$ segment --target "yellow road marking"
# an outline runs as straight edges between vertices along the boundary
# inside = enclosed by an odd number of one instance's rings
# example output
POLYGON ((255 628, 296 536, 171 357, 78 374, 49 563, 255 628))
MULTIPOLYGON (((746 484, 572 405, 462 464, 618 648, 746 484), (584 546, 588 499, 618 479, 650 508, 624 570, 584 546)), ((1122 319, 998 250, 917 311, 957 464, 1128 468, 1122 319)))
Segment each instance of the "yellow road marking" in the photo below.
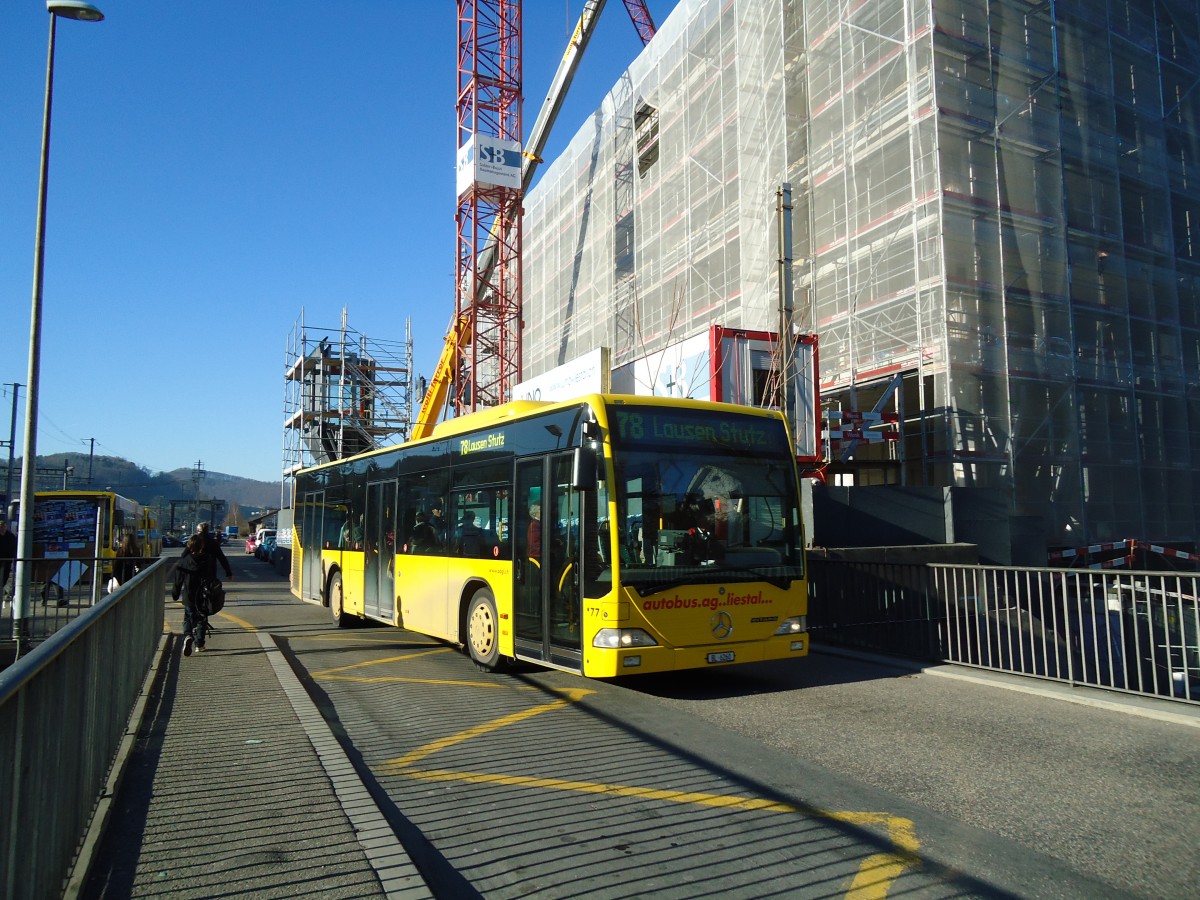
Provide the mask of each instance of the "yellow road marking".
POLYGON ((469 783, 544 788, 582 793, 609 795, 615 797, 631 797, 675 803, 744 810, 764 810, 776 812, 801 812, 801 809, 792 805, 762 798, 752 798, 626 785, 596 783, 564 779, 487 773, 407 769, 402 758, 384 764, 384 774, 401 774, 415 779, 435 781, 460 781, 469 783))
MULTIPOLYGON (((341 681, 369 684, 400 683, 428 685, 457 686, 491 689, 503 689, 510 690, 513 688, 501 684, 484 682, 475 682, 452 679, 433 679, 421 677, 387 676, 360 676, 322 675, 322 680, 341 681)), ((313 675, 321 675, 320 672, 313 675)))
POLYGON ((372 644, 373 643, 385 644, 389 643, 394 644, 399 640, 414 646, 426 646, 430 647, 445 646, 433 641, 418 641, 408 637, 399 638, 395 635, 382 634, 377 636, 366 635, 356 636, 339 633, 323 633, 311 635, 296 635, 288 639, 292 641, 344 642, 372 644))
POLYGON ((258 630, 252 624, 228 612, 223 611, 217 614, 220 617, 231 621, 236 624, 244 630, 252 632, 256 632, 258 630))
MULTIPOLYGON (((761 798, 661 789, 627 785, 597 783, 556 778, 521 776, 490 773, 411 769, 406 766, 418 756, 414 753, 382 764, 381 775, 400 775, 419 780, 527 787, 641 799, 742 811, 758 811, 812 815, 859 826, 883 827, 899 852, 874 854, 864 859, 846 895, 853 900, 875 900, 886 897, 892 883, 905 869, 920 864, 916 854, 920 847, 912 820, 883 813, 857 812, 833 812, 761 798)), ((435 743, 426 746, 429 752, 441 748, 435 743)), ((468 733, 464 732, 457 737, 465 739, 468 733)), ((547 710, 538 707, 533 714, 547 710)))
POLYGON ((563 691, 568 694, 566 698, 516 712, 472 727, 456 734, 441 738, 414 750, 407 754, 382 764, 383 769, 393 774, 438 751, 454 745, 492 732, 504 727, 521 722, 544 713, 564 708, 572 703, 578 702, 582 697, 594 692, 587 689, 570 688, 563 691))
POLYGON ((606 784, 564 779, 488 773, 414 769, 414 764, 441 750, 545 713, 566 708, 594 691, 568 687, 565 698, 494 719, 424 745, 402 756, 382 763, 376 770, 383 775, 393 775, 428 781, 444 781, 526 787, 625 797, 744 811, 759 811, 813 815, 861 827, 884 828, 897 852, 873 854, 862 860, 846 895, 849 900, 884 900, 893 882, 907 869, 921 864, 917 854, 920 846, 912 820, 883 813, 861 812, 834 812, 761 798, 661 789, 629 785, 606 784))
POLYGON ((918 866, 920 861, 917 855, 920 845, 915 832, 915 825, 911 820, 882 813, 831 813, 825 813, 829 818, 857 825, 886 827, 890 839, 900 852, 875 854, 863 860, 846 896, 855 900, 880 900, 887 897, 892 882, 901 875, 906 868, 918 866))
POLYGON ((875 854, 860 862, 859 870, 845 896, 854 900, 882 900, 887 897, 892 883, 910 866, 917 861, 904 854, 875 854))
POLYGON ((470 728, 456 734, 445 737, 425 745, 403 756, 384 763, 385 769, 403 770, 415 762, 438 751, 471 739, 550 711, 563 708, 568 705, 568 700, 558 700, 550 703, 520 711, 470 728))
POLYGON ((429 650, 399 656, 395 656, 343 666, 311 673, 312 678, 327 678, 336 677, 340 673, 361 668, 408 660, 428 655, 450 652, 453 648, 446 646, 439 646, 429 650))
MULTIPOLYGON (((227 612, 223 611, 217 614, 220 617, 228 619, 246 631, 256 632, 257 630, 253 625, 242 619, 227 612)), ((171 633, 174 629, 172 619, 165 619, 163 627, 165 633, 171 633)))

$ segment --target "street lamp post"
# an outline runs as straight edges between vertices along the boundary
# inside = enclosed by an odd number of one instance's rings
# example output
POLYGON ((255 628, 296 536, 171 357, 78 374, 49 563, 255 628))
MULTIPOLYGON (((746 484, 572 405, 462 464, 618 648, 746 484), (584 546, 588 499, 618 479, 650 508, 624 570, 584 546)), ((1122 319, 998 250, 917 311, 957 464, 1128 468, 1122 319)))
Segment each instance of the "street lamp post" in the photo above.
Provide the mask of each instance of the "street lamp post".
POLYGON ((17 644, 17 654, 21 655, 26 649, 25 620, 28 616, 32 569, 33 531, 33 500, 36 469, 36 436, 38 416, 42 297, 46 203, 51 121, 56 23, 59 16, 82 21, 101 21, 104 17, 98 8, 81 0, 46 0, 50 20, 36 229, 26 404, 18 527, 18 545, 13 606, 13 637, 17 644))

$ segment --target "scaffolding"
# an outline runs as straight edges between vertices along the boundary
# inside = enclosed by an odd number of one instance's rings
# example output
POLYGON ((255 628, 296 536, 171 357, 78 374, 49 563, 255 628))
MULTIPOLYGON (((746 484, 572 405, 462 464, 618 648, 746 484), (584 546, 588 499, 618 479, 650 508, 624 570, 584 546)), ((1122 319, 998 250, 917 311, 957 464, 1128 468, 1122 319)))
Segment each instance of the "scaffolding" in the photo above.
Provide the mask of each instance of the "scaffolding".
POLYGON ((411 377, 413 354, 410 320, 405 320, 404 342, 372 339, 348 326, 347 310, 343 308, 340 325, 334 329, 306 324, 303 310, 288 336, 285 368, 283 473, 285 480, 302 468, 339 459, 407 439, 411 427, 413 388, 411 377))
POLYGON ((659 27, 656 35, 557 159, 542 169, 541 178, 525 199, 523 377, 534 377, 600 347, 610 347, 613 367, 626 366, 719 324, 726 328, 773 331, 778 325, 775 219, 775 194, 786 178, 784 138, 787 114, 781 73, 784 61, 780 5, 700 3, 683 1, 659 27))
POLYGON ((1200 528, 1200 7, 1194 0, 1057 0, 1051 3, 1022 0, 681 0, 649 45, 526 198, 525 377, 534 376, 598 346, 612 347, 614 367, 648 357, 710 325, 773 330, 776 283, 770 196, 782 182, 794 186, 795 325, 820 336, 821 398, 845 412, 873 411, 882 399, 899 420, 900 440, 861 445, 841 468, 856 483, 983 489, 1003 495, 1008 518, 1027 522, 1051 548, 1127 537, 1194 545, 1200 528))

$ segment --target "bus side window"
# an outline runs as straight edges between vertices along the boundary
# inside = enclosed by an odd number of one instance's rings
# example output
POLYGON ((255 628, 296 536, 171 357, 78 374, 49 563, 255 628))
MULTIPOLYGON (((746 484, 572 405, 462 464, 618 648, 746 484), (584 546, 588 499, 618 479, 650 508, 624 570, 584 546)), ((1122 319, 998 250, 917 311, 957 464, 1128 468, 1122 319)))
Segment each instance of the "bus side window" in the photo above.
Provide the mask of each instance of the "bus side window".
POLYGON ((418 510, 413 516, 415 521, 408 542, 408 550, 409 554, 429 555, 434 553, 441 547, 437 532, 431 523, 429 514, 423 510, 418 510))
POLYGON ((455 529, 455 543, 459 556, 477 558, 484 556, 485 534, 478 524, 476 514, 471 508, 463 511, 460 519, 455 529))
POLYGON ((495 494, 492 504, 492 513, 490 535, 491 543, 489 553, 499 559, 512 559, 509 498, 509 492, 505 489, 499 489, 495 494))

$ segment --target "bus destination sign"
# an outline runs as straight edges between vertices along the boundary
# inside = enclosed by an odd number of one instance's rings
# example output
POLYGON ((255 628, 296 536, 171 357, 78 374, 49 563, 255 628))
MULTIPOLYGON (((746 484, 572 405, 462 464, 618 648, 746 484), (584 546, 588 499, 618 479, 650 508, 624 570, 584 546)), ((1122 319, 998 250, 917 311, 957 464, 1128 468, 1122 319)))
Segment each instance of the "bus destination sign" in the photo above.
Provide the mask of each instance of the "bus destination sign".
POLYGON ((771 422, 748 417, 735 419, 727 418, 714 422, 701 415, 682 410, 660 410, 652 408, 643 408, 639 410, 615 409, 616 438, 620 444, 650 444, 658 446, 672 446, 766 448, 772 431, 771 422))

